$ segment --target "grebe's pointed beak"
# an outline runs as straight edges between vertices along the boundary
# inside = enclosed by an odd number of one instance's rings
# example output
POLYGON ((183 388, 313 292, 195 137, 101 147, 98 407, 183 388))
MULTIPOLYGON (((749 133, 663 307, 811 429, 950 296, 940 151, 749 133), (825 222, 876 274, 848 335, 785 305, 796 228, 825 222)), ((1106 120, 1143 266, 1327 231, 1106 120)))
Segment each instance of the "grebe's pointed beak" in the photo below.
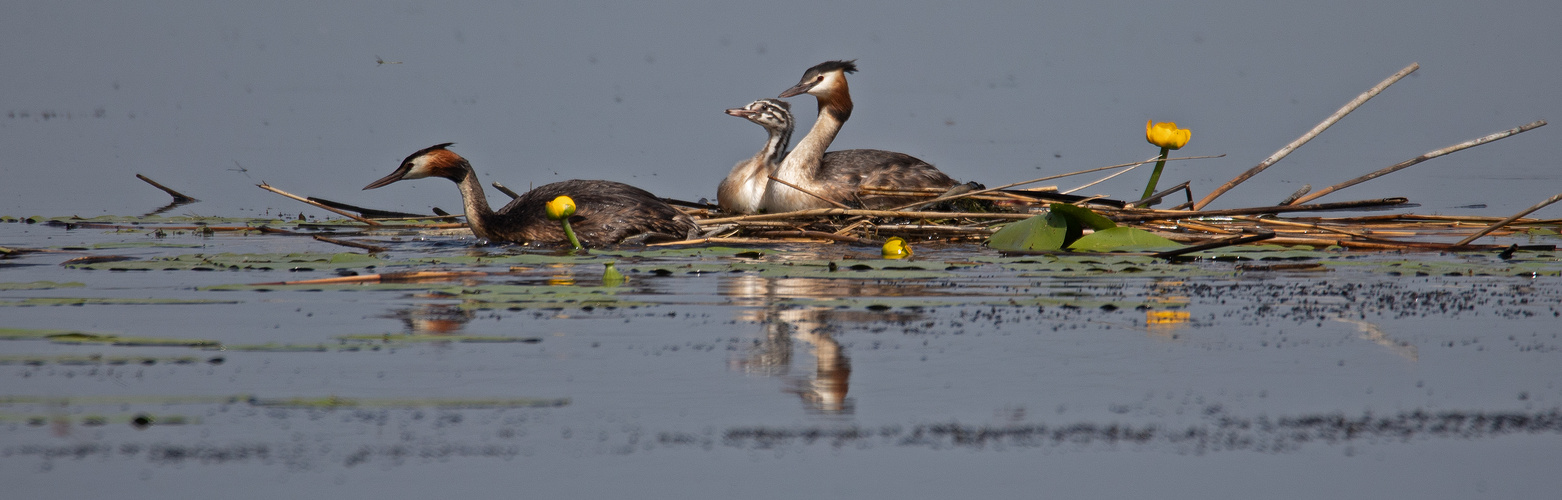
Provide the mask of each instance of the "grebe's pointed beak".
POLYGON ((779 96, 781 98, 787 98, 803 94, 809 91, 817 82, 811 81, 804 81, 782 92, 779 96))
POLYGON ((407 174, 412 168, 410 163, 405 163, 400 167, 389 175, 377 180, 363 188, 365 190, 377 188, 390 184, 403 179, 403 176, 407 174))
POLYGON ((734 108, 725 110, 725 113, 732 116, 743 117, 747 117, 752 116, 757 114, 757 112, 744 108, 734 108))

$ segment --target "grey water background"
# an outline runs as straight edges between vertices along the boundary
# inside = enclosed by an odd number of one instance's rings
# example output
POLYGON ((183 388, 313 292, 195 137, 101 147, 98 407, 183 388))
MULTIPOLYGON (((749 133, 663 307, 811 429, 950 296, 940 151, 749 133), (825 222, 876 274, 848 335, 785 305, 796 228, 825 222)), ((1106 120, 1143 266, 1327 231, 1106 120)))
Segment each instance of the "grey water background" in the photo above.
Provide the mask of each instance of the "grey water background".
MULTIPOLYGON (((1147 158, 1156 151, 1142 139, 1145 120, 1174 121, 1194 132, 1185 155, 1226 154, 1222 159, 1171 164, 1162 185, 1190 179, 1198 196, 1257 163, 1366 89, 1413 61, 1423 67, 1270 170, 1224 196, 1212 208, 1269 205, 1306 183, 1320 188, 1434 149, 1541 119, 1558 119, 1562 5, 1549 1, 1327 2, 611 2, 275 2, 248 4, 197 2, 11 2, 0 10, 0 213, 9 215, 134 214, 162 204, 167 196, 133 179, 138 172, 203 200, 174 214, 230 216, 317 211, 253 187, 263 181, 295 193, 384 208, 460 208, 454 189, 428 181, 360 193, 413 150, 451 140, 487 180, 521 188, 572 178, 618 179, 675 199, 713 198, 715 185, 733 163, 759 149, 763 131, 720 111, 779 93, 816 62, 856 58, 862 71, 850 77, 858 108, 834 147, 895 149, 927 159, 958 178, 995 184, 1147 158)), ((1435 160, 1322 199, 1327 202, 1407 195, 1426 213, 1509 214, 1558 192, 1553 126, 1435 160)), ((1135 172, 1086 191, 1123 198, 1136 196, 1149 172, 1135 172)), ((801 129, 813 121, 812 98, 794 100, 801 129)), ((1066 189, 1091 179, 1079 177, 1056 181, 1066 189)))
MULTIPOLYGON (((977 428, 1132 424, 1208 430, 1213 422, 1452 411, 1543 416, 1557 403, 1556 277, 1402 275, 1342 270, 1233 276, 1218 262, 1212 276, 1055 278, 977 267, 946 281, 821 280, 832 296, 960 301, 906 321, 850 319, 866 309, 824 311, 851 365, 851 414, 814 411, 796 394, 822 356, 794 334, 796 361, 786 376, 747 374, 732 354, 771 334, 752 315, 811 315, 785 299, 817 294, 800 285, 744 273, 634 275, 628 298, 665 304, 626 311, 482 311, 463 322, 462 333, 545 337, 538 344, 408 346, 390 352, 224 353, 225 362, 126 367, 5 365, 5 395, 204 395, 252 392, 265 397, 571 397, 564 408, 319 410, 220 405, 83 405, 58 409, 67 416, 138 411, 192 415, 202 423, 134 429, 120 422, 62 432, 8 420, 0 425, 0 477, 10 490, 33 496, 393 497, 438 495, 620 497, 675 493, 733 498, 1031 496, 1531 498, 1556 492, 1557 433, 1371 435, 1353 440, 1274 431, 1232 432, 1236 442, 1128 444, 1093 440, 978 446, 858 438, 840 446, 798 439, 771 447, 722 439, 732 429, 912 429, 955 421, 977 428), (1171 298, 1204 287, 1213 291, 1190 299, 1191 321, 1165 334, 1139 329, 1142 311, 1050 308, 1047 316, 977 304, 984 298, 1075 293, 1087 299, 1171 298), (1339 319, 1292 319, 1284 306, 1366 308, 1389 301, 1398 307, 1362 318, 1381 332, 1339 319), (1265 293, 1295 294, 1272 309, 1265 293)), ((1246 169, 1410 61, 1423 67, 1278 165, 1217 201, 1215 208, 1270 204, 1307 182, 1319 187, 1464 140, 1557 115, 1558 5, 1542 2, 1390 2, 1376 3, 719 3, 130 3, 41 2, 0 4, 0 215, 140 214, 168 200, 132 177, 139 172, 204 200, 173 212, 221 217, 318 211, 252 187, 261 180, 293 192, 383 208, 458 207, 455 189, 431 180, 360 192, 413 150, 451 140, 485 177, 517 188, 570 178, 619 179, 677 199, 709 197, 722 173, 761 145, 761 130, 720 110, 779 93, 813 63, 855 57, 863 71, 850 77, 858 107, 835 146, 905 150, 961 178, 994 183, 1147 158, 1142 122, 1172 120, 1194 131, 1186 155, 1227 154, 1226 158, 1170 165, 1163 183, 1191 180, 1200 194, 1246 169)), ((34 253, 8 261, 0 282, 85 281, 82 290, 7 291, 4 297, 77 296, 232 299, 228 305, 6 307, 1 325, 245 342, 320 343, 343 334, 397 332, 424 307, 457 301, 384 292, 212 292, 202 286, 335 276, 329 268, 297 273, 158 271, 140 274, 60 269, 56 264, 77 254, 34 253)), ((1358 186, 1322 201, 1409 195, 1422 213, 1509 214, 1557 192, 1553 125, 1358 186)), ((169 235, 166 249, 108 246, 103 254, 340 252, 344 249, 300 238, 169 235)), ((149 241, 148 235, 3 223, 0 245, 79 248, 149 241)), ((3 355, 114 354, 179 357, 191 351, 141 347, 113 350, 19 341, 2 344, 3 355)), ((396 254, 463 255, 473 250, 454 237, 399 243, 396 254)), ((1143 171, 1089 190, 1124 198, 1139 193, 1143 171)), ((965 261, 983 250, 919 248, 923 262, 965 261)), ((1448 268, 1489 255, 1416 256, 1448 268)), ((794 100, 804 127, 812 120, 811 99, 794 100)), ((841 255, 865 248, 766 251, 841 255)), ((583 284, 601 267, 577 265, 583 284)))

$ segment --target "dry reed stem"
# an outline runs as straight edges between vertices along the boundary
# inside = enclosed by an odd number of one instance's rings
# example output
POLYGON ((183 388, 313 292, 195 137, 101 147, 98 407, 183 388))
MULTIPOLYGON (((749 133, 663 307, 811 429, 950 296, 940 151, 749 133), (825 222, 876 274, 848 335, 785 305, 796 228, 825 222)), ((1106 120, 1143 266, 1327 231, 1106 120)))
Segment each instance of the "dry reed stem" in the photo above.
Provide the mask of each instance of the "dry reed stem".
POLYGON ((1548 123, 1543 120, 1538 120, 1521 126, 1425 153, 1416 157, 1362 176, 1320 190, 1300 197, 1292 202, 1283 204, 1292 205, 1307 202, 1345 188, 1377 178, 1431 159, 1505 138, 1543 126, 1548 123))
POLYGON ((1487 234, 1511 223, 1529 214, 1556 202, 1562 200, 1562 194, 1557 194, 1541 202, 1514 215, 1500 221, 1458 242, 1454 246, 1463 246, 1487 234))
POLYGON ((189 203, 199 201, 199 200, 181 193, 158 183, 139 173, 134 175, 139 179, 147 183, 156 188, 161 190, 170 195, 175 203, 189 203))
POLYGON ((258 187, 289 198, 323 209, 351 218, 372 226, 379 226, 382 225, 378 222, 355 215, 345 211, 333 208, 281 190, 262 182, 258 187))
POLYGON ((1298 148, 1311 140, 1338 121, 1393 84, 1419 68, 1419 63, 1412 63, 1358 96, 1303 135, 1285 146, 1255 166, 1224 184, 1193 205, 1194 210, 1201 210, 1221 195, 1276 163, 1298 148))
POLYGON ((440 280, 462 277, 494 275, 499 273, 476 271, 412 271, 353 276, 347 276, 308 280, 256 283, 249 286, 311 285, 332 284, 393 283, 440 280))
POLYGON ((1262 207, 1201 211, 1153 211, 1149 213, 1127 212, 1106 217, 1118 222, 1131 222, 1166 219, 1170 220, 1187 218, 1262 214, 1297 211, 1311 211, 1402 204, 1409 201, 1405 198, 1385 198, 1381 199, 1306 205, 1262 207))
POLYGON ((370 253, 382 253, 388 250, 386 247, 384 247, 327 237, 322 235, 312 235, 313 239, 324 242, 333 244, 366 250, 370 253))

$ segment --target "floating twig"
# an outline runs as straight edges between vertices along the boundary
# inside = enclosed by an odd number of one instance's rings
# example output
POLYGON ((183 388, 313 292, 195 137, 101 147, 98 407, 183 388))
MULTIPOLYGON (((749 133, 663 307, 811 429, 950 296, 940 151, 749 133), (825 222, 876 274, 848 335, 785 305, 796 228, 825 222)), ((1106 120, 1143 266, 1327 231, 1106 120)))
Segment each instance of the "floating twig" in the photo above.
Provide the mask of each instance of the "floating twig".
POLYGON ((281 190, 262 182, 258 187, 289 198, 323 209, 351 218, 372 226, 380 226, 381 223, 358 216, 343 210, 336 209, 281 190))
POLYGON ((1154 257, 1170 259, 1174 257, 1196 252, 1223 247, 1249 243, 1271 239, 1277 236, 1272 232, 1267 232, 1261 234, 1222 239, 1203 244, 1195 245, 1178 249, 1150 254, 1154 257))
POLYGON ((1147 214, 1129 213, 1107 216, 1117 222, 1130 222, 1156 220, 1173 220, 1187 218, 1228 216, 1303 211, 1335 210, 1340 209, 1404 204, 1409 200, 1401 197, 1379 199, 1305 205, 1294 205, 1199 211, 1178 212, 1174 211, 1159 211, 1147 214))
POLYGON ((1547 206, 1562 200, 1562 194, 1558 194, 1549 198, 1514 215, 1500 221, 1474 234, 1467 237, 1452 246, 1464 246, 1477 239, 1487 234, 1511 223, 1529 214, 1547 206))
POLYGON ((814 238, 847 242, 854 243, 872 243, 864 239, 848 235, 816 231, 802 230, 790 230, 786 231, 762 231, 754 233, 755 236, 764 237, 769 237, 814 238))
POLYGON ((369 218, 384 219, 388 218, 407 219, 425 219, 438 217, 410 213, 366 208, 316 197, 307 197, 308 200, 313 201, 322 205, 357 212, 364 217, 369 218))
POLYGON ((248 286, 314 285, 333 284, 380 283, 401 283, 425 281, 446 280, 455 278, 475 276, 485 276, 505 273, 497 273, 477 271, 411 271, 352 276, 347 276, 308 280, 256 283, 248 286))
POLYGON ((1311 140, 1338 121, 1393 84, 1419 68, 1419 63, 1412 63, 1358 96, 1303 135, 1280 149, 1254 167, 1224 184, 1193 205, 1193 210, 1201 210, 1215 199, 1221 195, 1276 163, 1298 148, 1311 140))
POLYGON ((520 195, 514 191, 508 188, 502 184, 494 180, 491 185, 512 199, 520 198, 520 195))
POLYGON ((367 250, 370 253, 383 253, 389 250, 385 247, 332 238, 321 235, 312 235, 315 240, 338 245, 345 246, 367 250))
POLYGON ((173 197, 174 203, 179 204, 193 203, 199 200, 181 193, 158 183, 139 173, 134 175, 139 179, 163 191, 173 197))
POLYGON ((1538 120, 1525 125, 1464 142, 1444 148, 1431 151, 1416 157, 1345 182, 1324 188, 1309 195, 1302 196, 1295 200, 1285 204, 1295 204, 1304 203, 1342 189, 1371 180, 1437 157, 1502 139, 1543 126, 1548 123, 1544 120, 1538 120))

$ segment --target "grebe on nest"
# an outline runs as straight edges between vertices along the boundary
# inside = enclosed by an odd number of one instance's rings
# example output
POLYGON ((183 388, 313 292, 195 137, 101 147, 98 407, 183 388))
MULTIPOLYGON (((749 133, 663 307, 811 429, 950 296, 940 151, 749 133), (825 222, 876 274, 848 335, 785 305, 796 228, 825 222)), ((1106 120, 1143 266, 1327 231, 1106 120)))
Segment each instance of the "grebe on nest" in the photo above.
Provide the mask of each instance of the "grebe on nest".
MULTIPOLYGON (((854 61, 829 61, 807 69, 799 83, 779 95, 784 98, 808 93, 818 100, 818 118, 810 131, 782 161, 773 174, 777 179, 796 185, 821 197, 845 204, 873 208, 883 208, 915 202, 927 198, 900 196, 859 196, 860 187, 880 187, 892 189, 951 188, 961 184, 926 162, 902 153, 869 149, 856 149, 824 153, 851 114, 853 107, 845 74, 857 71, 854 61)), ((779 182, 771 181, 766 187, 760 208, 771 213, 831 207, 832 204, 779 182)))
POLYGON ((770 182, 769 176, 774 174, 786 154, 793 128, 793 118, 789 111, 789 105, 784 101, 766 98, 754 101, 744 107, 725 110, 729 115, 742 117, 765 128, 768 133, 767 141, 757 154, 736 164, 728 175, 719 185, 717 196, 718 204, 725 213, 749 214, 758 212, 767 186, 770 182))
POLYGON ((534 243, 556 243, 566 240, 560 224, 547 218, 544 205, 558 196, 571 196, 579 209, 570 219, 574 231, 583 244, 598 247, 616 244, 629 237, 648 233, 683 238, 698 227, 691 218, 644 190, 617 182, 597 180, 571 180, 543 185, 523 194, 496 212, 490 208, 473 168, 467 160, 446 148, 454 143, 442 143, 418 151, 407 157, 393 173, 366 186, 364 190, 377 188, 402 180, 441 176, 458 184, 463 199, 465 216, 471 229, 478 238, 493 242, 534 243))

